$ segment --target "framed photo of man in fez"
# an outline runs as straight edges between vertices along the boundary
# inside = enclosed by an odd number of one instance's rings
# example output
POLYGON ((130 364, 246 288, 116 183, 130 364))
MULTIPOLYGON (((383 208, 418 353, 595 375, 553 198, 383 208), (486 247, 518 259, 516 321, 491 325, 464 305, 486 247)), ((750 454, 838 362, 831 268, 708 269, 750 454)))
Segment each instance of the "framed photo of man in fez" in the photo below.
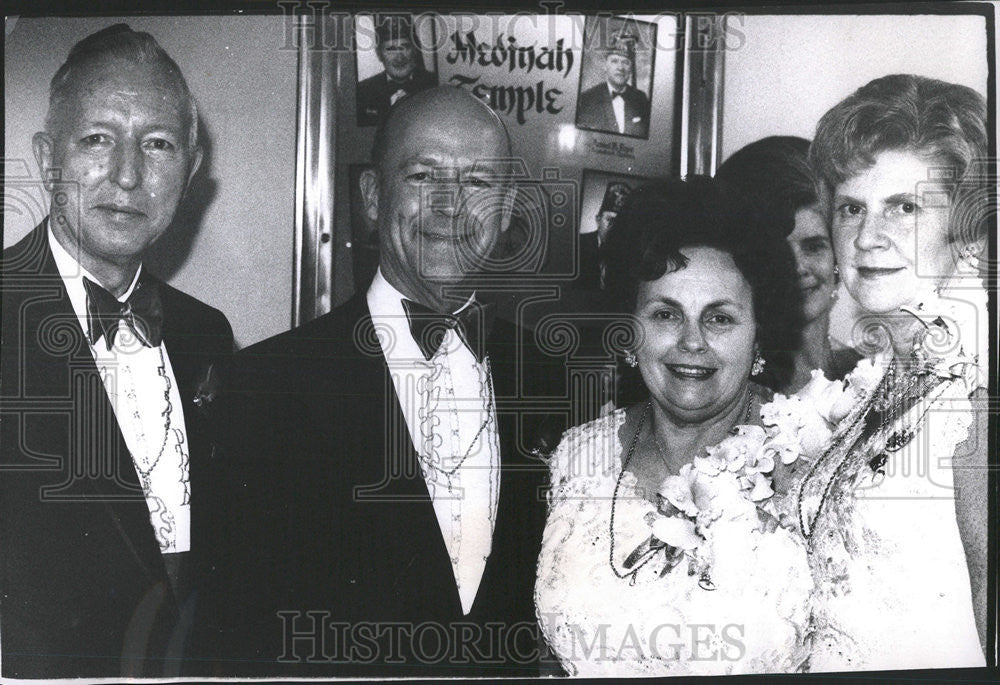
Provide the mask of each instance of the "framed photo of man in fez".
POLYGON ((650 99, 653 80, 656 39, 656 24, 613 18, 590 18, 587 22, 575 121, 577 128, 637 138, 648 139, 650 120, 650 99))
POLYGON ((588 169, 583 171, 579 230, 579 262, 577 276, 574 283, 578 290, 602 290, 604 280, 604 267, 600 259, 600 248, 607 236, 615 219, 632 191, 650 180, 644 177, 632 176, 588 169))
POLYGON ((386 114, 391 106, 407 95, 436 86, 438 82, 435 52, 429 46, 435 45, 434 21, 415 22, 409 14, 379 14, 372 15, 356 15, 355 20, 355 49, 357 78, 356 97, 356 123, 359 127, 376 125, 386 114))

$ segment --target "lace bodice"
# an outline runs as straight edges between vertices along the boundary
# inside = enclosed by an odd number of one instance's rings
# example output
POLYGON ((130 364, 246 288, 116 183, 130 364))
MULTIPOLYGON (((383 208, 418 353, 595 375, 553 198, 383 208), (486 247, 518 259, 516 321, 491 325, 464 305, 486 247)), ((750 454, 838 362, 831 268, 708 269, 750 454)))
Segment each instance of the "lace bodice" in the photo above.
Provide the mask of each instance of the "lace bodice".
MULTIPOLYGON (((552 460, 548 518, 539 559, 535 594, 537 615, 544 635, 566 670, 574 675, 662 675, 791 672, 803 669, 807 656, 808 597, 812 586, 804 548, 795 534, 783 529, 765 534, 749 530, 744 523, 719 521, 712 526, 713 562, 711 575, 715 591, 700 588, 698 575, 691 575, 683 562, 661 577, 662 557, 642 566, 635 575, 620 579, 609 565, 611 500, 622 465, 623 442, 618 434, 625 421, 624 409, 608 416, 567 431, 552 460)), ((624 558, 650 535, 644 516, 655 506, 636 494, 634 476, 624 473, 615 509, 615 568, 624 573, 624 558)))
MULTIPOLYGON (((955 449, 968 437, 973 415, 972 393, 986 384, 988 358, 985 290, 968 288, 953 293, 946 291, 932 301, 905 310, 923 321, 928 330, 917 350, 931 376, 943 380, 920 391, 918 400, 874 432, 856 428, 871 419, 873 395, 842 423, 843 433, 852 433, 822 456, 811 473, 793 487, 794 517, 812 524, 809 560, 815 579, 813 652, 809 669, 815 672, 830 671, 983 666, 985 661, 976 629, 968 567, 957 521, 953 471, 976 461, 955 449), (909 440, 902 449, 888 449, 895 435, 909 440), (872 467, 878 465, 882 453, 886 458, 881 475, 872 467)), ((985 449, 985 445, 970 445, 973 450, 985 449)))

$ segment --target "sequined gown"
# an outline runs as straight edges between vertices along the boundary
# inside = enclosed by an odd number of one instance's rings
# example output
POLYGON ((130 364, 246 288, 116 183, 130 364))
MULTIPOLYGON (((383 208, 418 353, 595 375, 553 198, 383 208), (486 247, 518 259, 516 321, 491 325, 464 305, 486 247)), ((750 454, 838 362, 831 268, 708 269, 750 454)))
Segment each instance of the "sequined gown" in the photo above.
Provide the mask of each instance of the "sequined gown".
MULTIPOLYGON (((664 564, 658 560, 641 567, 634 577, 619 578, 610 566, 610 510, 617 479, 622 471, 624 409, 567 431, 550 465, 552 486, 535 590, 536 613, 547 642, 570 675, 664 675, 792 672, 803 669, 807 655, 808 598, 812 586, 804 548, 794 533, 781 529, 771 535, 748 530, 740 524, 713 526, 715 560, 711 571, 715 591, 704 590, 683 562, 660 577, 664 564)), ((656 507, 635 493, 636 479, 626 471, 622 479, 615 510, 615 567, 622 572, 625 557, 651 534, 643 516, 656 507)))
POLYGON ((823 456, 797 489, 795 511, 809 537, 809 562, 815 580, 811 672, 985 666, 975 623, 966 557, 956 519, 953 467, 962 461, 954 455, 955 446, 967 437, 970 420, 966 382, 957 380, 934 383, 908 408, 887 420, 867 439, 862 424, 881 424, 882 418, 870 402, 844 422, 845 440, 823 456), (912 433, 912 440, 901 449, 885 452, 886 440, 912 433))
POLYGON ((789 512, 797 518, 809 538, 809 560, 815 583, 811 672, 984 666, 985 662, 975 623, 969 572, 957 522, 954 472, 974 461, 968 450, 986 449, 985 445, 966 443, 973 420, 972 394, 987 384, 986 292, 968 288, 955 297, 944 296, 917 308, 929 325, 927 333, 913 353, 926 373, 903 372, 886 359, 875 364, 883 369, 878 386, 840 425, 830 449, 791 487, 789 512), (878 395, 889 387, 891 391, 883 396, 899 402, 894 409, 878 395))

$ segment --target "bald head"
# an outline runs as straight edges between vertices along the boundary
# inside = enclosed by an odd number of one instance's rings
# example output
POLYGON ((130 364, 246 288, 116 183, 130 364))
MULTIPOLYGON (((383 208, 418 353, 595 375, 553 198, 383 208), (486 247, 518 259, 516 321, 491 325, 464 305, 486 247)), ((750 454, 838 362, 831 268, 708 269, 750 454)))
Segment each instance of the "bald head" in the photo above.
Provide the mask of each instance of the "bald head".
POLYGON ((505 126, 495 112, 467 92, 453 87, 439 87, 412 94, 396 104, 379 130, 373 153, 375 168, 363 172, 360 185, 368 217, 376 225, 380 244, 380 271, 387 281, 407 298, 442 312, 453 310, 446 288, 471 283, 470 278, 482 270, 496 241, 509 224, 514 188, 509 182, 510 142, 505 126))
POLYGON ((384 162, 386 150, 394 144, 414 126, 432 126, 461 135, 471 132, 473 141, 476 136, 492 130, 504 140, 506 149, 502 156, 509 157, 511 153, 510 137, 506 127, 498 115, 488 106, 465 90, 451 86, 439 86, 413 94, 404 98, 391 108, 387 117, 377 129, 372 150, 372 161, 378 169, 384 162))

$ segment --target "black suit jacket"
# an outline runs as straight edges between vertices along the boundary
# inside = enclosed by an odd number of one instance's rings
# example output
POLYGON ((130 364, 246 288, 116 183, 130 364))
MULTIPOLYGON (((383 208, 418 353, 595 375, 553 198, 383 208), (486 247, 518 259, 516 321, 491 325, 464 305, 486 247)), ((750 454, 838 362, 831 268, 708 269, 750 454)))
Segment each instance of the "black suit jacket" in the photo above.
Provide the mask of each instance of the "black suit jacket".
MULTIPOLYGON (((383 71, 358 83, 356 97, 356 122, 358 126, 369 126, 378 124, 387 113, 390 107, 390 95, 387 74, 383 71)), ((437 86, 437 75, 419 67, 413 71, 411 78, 405 87, 407 95, 437 86)))
MULTIPOLYGON (((576 124, 581 128, 612 133, 619 133, 611 102, 611 97, 606 81, 581 93, 578 102, 576 124)), ((624 103, 624 135, 647 138, 649 126, 650 104, 647 95, 630 85, 626 85, 623 95, 624 103)))
POLYGON ((471 613, 464 617, 445 544, 362 292, 344 307, 294 330, 236 354, 219 407, 226 413, 231 431, 219 449, 225 507, 214 530, 221 531, 211 596, 219 604, 207 613, 208 634, 202 642, 217 645, 220 675, 325 675, 354 676, 529 675, 537 672, 538 640, 533 604, 535 566, 545 519, 546 464, 528 451, 560 434, 569 419, 552 408, 565 399, 563 360, 540 355, 519 328, 498 320, 488 345, 496 400, 502 465, 497 517, 491 552, 471 613))
MULTIPOLYGON (((176 673, 189 627, 193 596, 175 597, 155 537, 133 464, 82 330, 51 255, 44 223, 4 253, 0 278, 2 290, 2 357, 0 371, 0 624, 3 675, 10 677, 89 677, 176 673)), ((202 546, 200 527, 205 495, 200 486, 206 457, 207 428, 192 402, 203 367, 232 351, 232 331, 223 314, 161 282, 159 286, 164 312, 164 338, 182 401, 189 450, 192 491, 192 555, 202 546)), ((189 575, 194 561, 189 554, 180 575, 189 575)))

